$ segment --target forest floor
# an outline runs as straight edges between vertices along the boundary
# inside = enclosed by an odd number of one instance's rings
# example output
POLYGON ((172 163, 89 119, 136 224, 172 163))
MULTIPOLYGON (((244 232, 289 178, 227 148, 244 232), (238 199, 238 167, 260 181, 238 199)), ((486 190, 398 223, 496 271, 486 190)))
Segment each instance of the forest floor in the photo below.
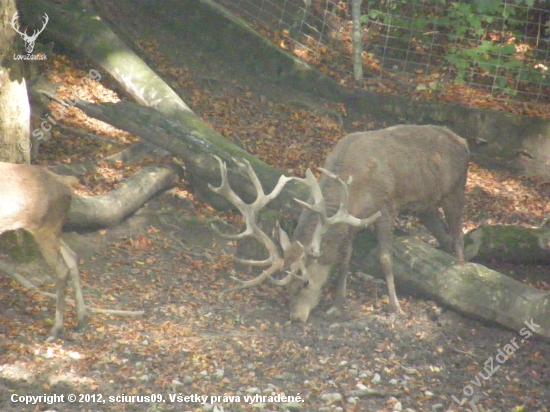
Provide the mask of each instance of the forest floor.
MULTIPOLYGON (((229 213, 220 214, 194 198, 192 186, 185 182, 151 201, 118 227, 79 235, 78 248, 85 298, 91 307, 145 311, 145 316, 125 319, 96 313, 83 333, 74 331, 75 313, 67 310, 64 340, 45 345, 55 302, 17 286, 8 277, 0 277, 0 411, 198 411, 283 410, 400 411, 466 411, 474 407, 481 411, 548 411, 550 403, 550 344, 523 330, 507 330, 462 316, 397 287, 404 316, 389 316, 382 290, 351 271, 346 308, 335 317, 325 314, 334 288, 328 286, 322 301, 306 324, 289 323, 286 290, 266 284, 219 298, 219 293, 233 284, 228 276, 234 272, 231 260, 220 251, 234 251, 234 245, 216 237, 207 223, 221 216, 238 229, 239 219, 229 213), (12 395, 64 395, 63 401, 26 405, 12 401, 12 395), (513 342, 514 354, 501 355, 513 342), (76 394, 76 401, 69 402, 69 394, 76 394)), ((279 86, 264 84, 258 73, 245 73, 201 49, 201 45, 178 38, 178 53, 173 52, 177 33, 166 30, 172 9, 158 2, 152 12, 148 1, 101 0, 113 23, 135 41, 134 49, 180 94, 192 110, 232 141, 281 170, 301 176, 307 167, 320 165, 334 143, 348 132, 383 128, 365 114, 333 115, 347 110, 279 86)), ((540 225, 550 199, 550 187, 534 180, 516 177, 504 171, 488 171, 472 163, 467 188, 464 230, 470 230, 483 223, 540 225)), ((37 162, 50 165, 60 158, 73 163, 95 156, 112 154, 117 148, 58 131, 43 145, 37 162)), ((79 194, 103 194, 140 165, 114 168, 102 164, 99 175, 83 178, 79 194)), ((50 80, 65 88, 92 68, 88 63, 57 55, 47 63, 50 80)), ((549 265, 522 266, 485 262, 488 266, 538 287, 548 289, 549 265)), ((75 112, 64 119, 64 123, 128 143, 136 139, 75 112)), ((117 101, 116 87, 107 78, 84 89, 92 101, 117 101)), ((399 217, 401 229, 423 233, 414 219, 399 217)))

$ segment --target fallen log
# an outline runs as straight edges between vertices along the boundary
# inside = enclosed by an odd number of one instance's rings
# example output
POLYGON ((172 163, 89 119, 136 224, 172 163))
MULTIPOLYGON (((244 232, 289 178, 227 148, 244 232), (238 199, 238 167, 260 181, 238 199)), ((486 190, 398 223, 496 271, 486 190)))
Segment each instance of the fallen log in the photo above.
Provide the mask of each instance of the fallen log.
MULTIPOLYGON (((478 264, 459 261, 452 256, 436 249, 423 242, 412 237, 395 237, 392 256, 397 289, 410 288, 466 315, 491 322, 495 322, 516 331, 526 328, 526 323, 532 322, 537 325, 533 332, 546 338, 550 338, 550 293, 527 286, 497 272, 478 264)), ((381 274, 378 262, 377 249, 360 258, 360 265, 363 270, 381 274)))
MULTIPOLYGON (((232 158, 245 159, 251 163, 266 192, 274 188, 282 173, 234 145, 225 143, 214 144, 204 135, 216 132, 200 121, 196 121, 189 127, 170 121, 161 113, 149 107, 140 106, 126 101, 118 103, 93 104, 77 101, 76 106, 89 116, 110 124, 118 128, 129 132, 170 152, 184 161, 194 189, 201 199, 208 202, 217 209, 223 210, 232 207, 228 202, 208 189, 208 183, 218 187, 220 183, 219 165, 213 156, 218 156, 227 163, 229 178, 232 184, 237 194, 247 202, 253 202, 256 198, 256 192, 250 180, 240 168, 236 167, 232 158)), ((282 210, 297 217, 303 209, 293 198, 307 199, 307 187, 297 182, 289 182, 280 194, 268 207, 277 210, 282 210)))
POLYGON ((71 206, 66 226, 73 230, 79 228, 98 228, 115 226, 127 216, 135 211, 154 195, 168 189, 178 182, 183 175, 183 169, 174 163, 156 165, 147 165, 135 174, 121 183, 120 187, 104 195, 86 197, 73 195, 71 206))
POLYGON ((519 226, 503 225, 497 225, 493 226, 486 225, 476 228, 465 235, 465 256, 468 261, 475 258, 481 261, 494 261, 514 263, 534 264, 539 263, 550 264, 550 229, 546 228, 528 228, 519 226))

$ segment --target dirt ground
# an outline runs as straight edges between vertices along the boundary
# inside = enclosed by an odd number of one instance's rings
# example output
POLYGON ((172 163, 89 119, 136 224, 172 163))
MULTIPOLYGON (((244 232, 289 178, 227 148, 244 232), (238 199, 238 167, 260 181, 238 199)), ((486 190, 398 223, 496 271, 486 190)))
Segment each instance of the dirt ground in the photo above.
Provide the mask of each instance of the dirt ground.
MULTIPOLYGON (((205 215, 204 209, 190 198, 167 193, 152 200, 117 228, 67 237, 80 257, 85 299, 91 307, 146 311, 143 316, 132 318, 94 314, 90 324, 83 333, 74 332, 75 313, 67 310, 64 340, 51 344, 43 343, 53 315, 53 301, 24 290, 3 275, 0 279, 0 411, 238 411, 242 410, 365 411, 549 411, 550 399, 550 344, 528 334, 528 330, 507 330, 466 318, 402 289, 397 291, 406 315, 391 317, 384 302, 385 286, 364 279, 354 271, 349 282, 347 308, 337 315, 326 315, 333 288, 328 286, 323 300, 306 324, 290 324, 285 289, 266 285, 220 297, 219 292, 232 285, 233 264, 220 250, 233 251, 235 246, 216 237, 206 223, 216 215, 205 215), (22 404, 22 396, 57 395, 64 397, 41 399, 35 404, 22 404), (511 356, 503 356, 503 347, 515 348, 511 356)), ((171 53, 178 33, 166 30, 170 8, 157 4, 153 15, 147 1, 124 1, 106 0, 99 2, 112 12, 110 17, 128 36, 156 42, 171 58, 170 64, 187 68, 204 90, 223 90, 223 95, 242 97, 244 86, 249 100, 310 99, 294 91, 263 84, 258 73, 243 73, 201 49, 201 45, 178 39, 179 53, 171 53)), ((497 265, 493 268, 523 278, 549 279, 550 267, 497 265)), ((212 116, 199 106, 193 108, 200 116, 212 116)), ((211 123, 221 128, 224 122, 208 117, 211 123)), ((186 101, 186 90, 178 90, 186 101)))

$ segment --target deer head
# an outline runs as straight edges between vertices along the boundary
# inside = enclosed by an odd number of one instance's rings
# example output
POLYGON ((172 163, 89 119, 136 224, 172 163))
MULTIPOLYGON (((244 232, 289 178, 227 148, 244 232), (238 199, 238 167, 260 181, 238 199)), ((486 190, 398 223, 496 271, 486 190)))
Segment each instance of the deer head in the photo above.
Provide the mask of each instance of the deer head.
POLYGON ((209 185, 210 190, 224 197, 240 211, 244 218, 246 226, 245 231, 237 235, 222 234, 215 225, 211 225, 221 236, 228 239, 237 240, 250 236, 263 243, 269 253, 269 257, 263 261, 236 259, 241 263, 256 266, 270 266, 255 278, 250 280, 242 280, 234 277, 232 278, 240 284, 223 292, 222 295, 228 292, 258 285, 267 280, 277 285, 288 285, 290 296, 291 319, 306 321, 310 311, 316 304, 321 293, 321 288, 328 276, 331 266, 319 263, 322 253, 321 246, 322 238, 330 226, 338 224, 345 224, 357 227, 367 227, 380 216, 380 211, 365 219, 356 218, 348 214, 349 187, 352 181, 351 176, 346 183, 336 175, 324 169, 320 169, 327 177, 337 180, 343 186, 339 211, 331 217, 327 217, 325 203, 321 189, 311 170, 307 170, 305 178, 281 176, 276 186, 269 194, 265 193, 257 176, 247 160, 240 162, 233 159, 239 168, 243 169, 250 179, 257 193, 257 199, 251 204, 244 203, 231 188, 228 181, 226 163, 215 157, 220 166, 222 182, 218 188, 209 185), (295 180, 305 184, 310 188, 313 205, 296 199, 299 204, 317 214, 318 220, 309 244, 303 245, 298 242, 291 242, 287 234, 279 227, 280 244, 285 252, 284 259, 280 256, 277 246, 268 235, 259 228, 256 222, 256 214, 278 195, 290 180, 295 180), (285 267, 286 274, 281 280, 273 276, 285 267))

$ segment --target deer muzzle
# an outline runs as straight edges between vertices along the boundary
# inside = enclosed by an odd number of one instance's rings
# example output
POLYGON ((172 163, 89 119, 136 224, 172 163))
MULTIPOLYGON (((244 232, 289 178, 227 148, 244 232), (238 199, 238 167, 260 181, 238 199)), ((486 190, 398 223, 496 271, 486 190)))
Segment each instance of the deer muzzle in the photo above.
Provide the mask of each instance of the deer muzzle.
POLYGON ((307 322, 312 307, 305 302, 297 302, 297 304, 291 306, 290 317, 292 321, 296 321, 307 322))

